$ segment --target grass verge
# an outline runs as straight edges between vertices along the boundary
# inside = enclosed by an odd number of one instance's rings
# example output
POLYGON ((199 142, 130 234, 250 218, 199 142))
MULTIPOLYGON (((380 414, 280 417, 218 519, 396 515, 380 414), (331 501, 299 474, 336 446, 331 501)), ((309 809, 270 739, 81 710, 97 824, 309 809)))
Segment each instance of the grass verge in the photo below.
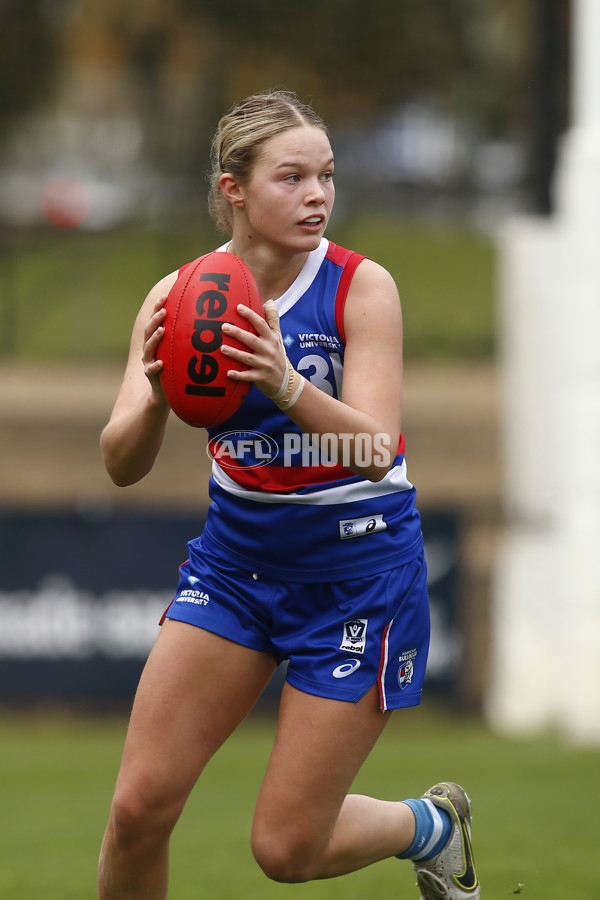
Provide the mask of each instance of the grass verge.
MULTIPOLYGON (((415 796, 437 780, 448 778, 465 783, 474 806, 474 844, 485 900, 503 900, 518 890, 526 900, 588 900, 597 894, 596 807, 595 789, 600 751, 569 746, 552 736, 518 740, 493 735, 480 723, 417 708, 396 714, 354 785, 357 791, 387 798, 415 796)), ((126 727, 126 720, 56 716, 5 716, 1 717, 0 773, 3 815, 0 826, 3 860, 0 870, 0 896, 32 900, 82 900, 94 897, 96 862, 126 727)), ((251 857, 248 838, 254 802, 272 741, 274 722, 268 717, 252 715, 214 759, 194 791, 173 838, 171 900, 240 900, 273 900, 286 897, 315 900, 362 900, 366 897, 415 898, 416 892, 411 865, 391 859, 341 879, 285 887, 266 880, 251 857)))
MULTIPOLYGON (((0 356, 27 362, 55 361, 60 362, 114 359, 125 361, 134 317, 149 289, 164 275, 223 241, 207 228, 180 225, 169 229, 134 227, 96 234, 81 232, 45 232, 17 238, 0 250, 0 356)), ((408 359, 438 360, 490 358, 494 348, 494 246, 488 238, 463 225, 427 226, 416 221, 382 216, 366 216, 331 229, 330 238, 374 258, 393 274, 401 294, 405 321, 405 353, 408 359)))

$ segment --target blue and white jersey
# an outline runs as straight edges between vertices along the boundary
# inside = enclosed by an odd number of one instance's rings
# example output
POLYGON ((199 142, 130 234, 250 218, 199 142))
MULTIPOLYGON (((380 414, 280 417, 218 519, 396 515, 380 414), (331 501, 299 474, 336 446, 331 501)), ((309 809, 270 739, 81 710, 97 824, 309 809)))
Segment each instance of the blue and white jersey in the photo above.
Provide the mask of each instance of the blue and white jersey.
MULTIPOLYGON (((200 541, 210 549, 252 571, 268 577, 303 582, 318 582, 351 579, 396 567, 416 557, 422 549, 421 521, 415 506, 415 490, 407 478, 403 437, 391 469, 381 481, 373 483, 343 467, 343 460, 332 458, 333 437, 306 434, 254 386, 238 411, 225 422, 209 430, 209 446, 214 458, 209 488, 211 500, 206 526, 200 541)), ((345 343, 343 320, 345 299, 355 269, 364 257, 322 239, 320 246, 309 254, 305 265, 293 284, 276 302, 284 344, 293 367, 324 392, 341 399, 345 343)), ((365 456, 377 452, 377 447, 364 446, 365 456)))

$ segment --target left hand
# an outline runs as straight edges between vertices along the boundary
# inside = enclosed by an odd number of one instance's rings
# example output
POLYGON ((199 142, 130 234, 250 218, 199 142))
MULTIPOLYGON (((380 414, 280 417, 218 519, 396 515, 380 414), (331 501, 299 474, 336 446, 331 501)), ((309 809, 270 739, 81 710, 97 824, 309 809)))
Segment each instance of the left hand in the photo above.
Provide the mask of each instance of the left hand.
POLYGON ((243 364, 249 368, 240 371, 231 369, 227 374, 233 380, 254 383, 267 396, 272 396, 280 389, 287 367, 287 359, 283 345, 279 325, 279 317, 273 307, 268 309, 269 322, 245 305, 240 304, 237 308, 240 315, 247 320, 256 333, 228 323, 223 323, 222 330, 223 336, 233 338, 247 349, 239 349, 223 343, 220 351, 227 357, 243 364))

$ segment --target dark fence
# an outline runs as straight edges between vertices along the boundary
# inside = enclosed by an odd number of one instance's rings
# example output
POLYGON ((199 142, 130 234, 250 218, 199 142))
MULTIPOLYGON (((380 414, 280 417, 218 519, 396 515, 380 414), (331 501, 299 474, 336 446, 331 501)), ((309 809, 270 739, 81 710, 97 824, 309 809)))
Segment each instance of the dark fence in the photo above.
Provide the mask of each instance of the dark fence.
MULTIPOLYGON (((200 532, 205 517, 174 514, 95 514, 8 512, 0 515, 0 702, 11 705, 51 702, 97 704, 130 703, 146 657, 157 634, 159 617, 170 602, 178 577, 178 566, 186 559, 186 541, 200 532)), ((458 519, 454 514, 442 512, 424 516, 433 630, 426 691, 449 700, 457 696, 457 678, 463 655, 463 638, 458 625, 458 519)), ((285 673, 281 666, 262 702, 275 701, 285 673)))

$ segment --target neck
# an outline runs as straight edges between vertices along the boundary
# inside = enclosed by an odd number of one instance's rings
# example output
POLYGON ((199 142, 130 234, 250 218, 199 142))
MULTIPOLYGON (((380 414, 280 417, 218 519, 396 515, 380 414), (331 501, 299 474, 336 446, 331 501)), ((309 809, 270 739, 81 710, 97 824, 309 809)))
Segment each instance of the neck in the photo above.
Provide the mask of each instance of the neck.
POLYGON ((233 240, 228 251, 240 257, 250 268, 255 278, 263 300, 277 299, 285 293, 293 283, 301 271, 308 257, 308 252, 296 253, 292 255, 277 256, 267 253, 258 248, 242 248, 233 240))

